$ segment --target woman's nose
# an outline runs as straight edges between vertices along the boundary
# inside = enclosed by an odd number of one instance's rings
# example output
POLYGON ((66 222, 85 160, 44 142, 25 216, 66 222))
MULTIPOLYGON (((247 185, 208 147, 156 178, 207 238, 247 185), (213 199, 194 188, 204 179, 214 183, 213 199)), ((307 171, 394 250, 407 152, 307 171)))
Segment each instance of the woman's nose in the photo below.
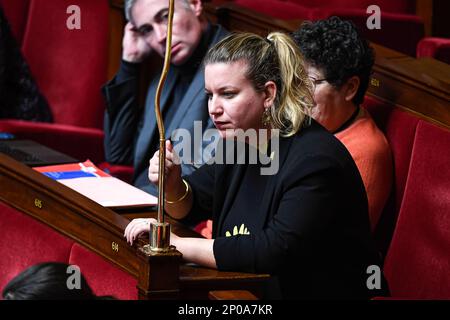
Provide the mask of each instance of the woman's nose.
POLYGON ((210 98, 208 105, 210 115, 218 115, 222 113, 223 112, 223 108, 220 102, 221 101, 214 97, 210 98))

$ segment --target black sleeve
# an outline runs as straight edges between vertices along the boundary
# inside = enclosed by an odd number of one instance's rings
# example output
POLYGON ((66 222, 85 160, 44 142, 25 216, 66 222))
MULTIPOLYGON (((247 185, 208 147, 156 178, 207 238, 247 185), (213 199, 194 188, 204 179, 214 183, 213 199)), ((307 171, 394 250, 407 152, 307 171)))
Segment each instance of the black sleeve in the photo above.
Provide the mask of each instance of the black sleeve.
POLYGON ((115 164, 132 164, 133 158, 135 141, 138 133, 139 123, 141 115, 138 104, 139 70, 139 64, 135 64, 122 61, 119 71, 115 78, 108 83, 103 87, 103 91, 106 101, 106 109, 104 123, 104 129, 105 137, 104 141, 105 153, 105 157, 108 162, 115 164))
POLYGON ((282 176, 282 181, 280 185, 282 191, 275 194, 279 195, 275 200, 278 204, 278 208, 275 213, 266 224, 263 230, 256 234, 217 238, 214 243, 214 253, 218 269, 260 273, 275 273, 284 265, 305 259, 310 248, 314 247, 314 242, 318 235, 324 234, 326 229, 331 223, 338 208, 341 195, 339 181, 342 171, 334 160, 326 157, 319 157, 315 156, 305 158, 282 176))
POLYGON ((194 225, 202 221, 207 220, 212 218, 215 181, 215 171, 216 165, 211 165, 205 164, 191 174, 183 177, 188 182, 192 189, 193 195, 193 206, 189 214, 181 221, 188 225, 194 225))

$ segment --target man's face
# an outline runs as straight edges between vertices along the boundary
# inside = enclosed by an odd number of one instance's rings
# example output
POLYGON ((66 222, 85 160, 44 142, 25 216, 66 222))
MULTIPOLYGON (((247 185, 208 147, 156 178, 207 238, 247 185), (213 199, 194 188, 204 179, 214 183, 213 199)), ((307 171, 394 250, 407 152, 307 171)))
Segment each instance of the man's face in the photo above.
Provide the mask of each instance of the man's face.
MULTIPOLYGON (((201 0, 189 0, 189 5, 183 0, 175 0, 175 5, 172 34, 172 57, 171 62, 175 65, 181 65, 187 61, 198 45, 202 34, 202 25, 200 21, 200 17, 202 10, 201 0)), ((164 57, 166 48, 167 30, 169 7, 168 0, 138 0, 133 7, 131 11, 132 21, 138 32, 145 40, 149 46, 161 56, 164 57)))

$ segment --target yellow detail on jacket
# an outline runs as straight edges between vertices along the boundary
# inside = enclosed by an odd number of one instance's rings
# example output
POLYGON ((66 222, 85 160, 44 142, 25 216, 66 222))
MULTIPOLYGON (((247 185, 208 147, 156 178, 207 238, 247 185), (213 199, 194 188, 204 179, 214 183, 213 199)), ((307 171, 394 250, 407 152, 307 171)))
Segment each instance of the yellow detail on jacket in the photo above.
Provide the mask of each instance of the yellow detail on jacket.
POLYGON ((236 225, 233 229, 233 233, 232 235, 230 231, 226 231, 225 235, 227 236, 225 237, 231 237, 233 234, 233 236, 238 235, 249 235, 250 233, 243 223, 240 227, 239 230, 237 226, 236 225))

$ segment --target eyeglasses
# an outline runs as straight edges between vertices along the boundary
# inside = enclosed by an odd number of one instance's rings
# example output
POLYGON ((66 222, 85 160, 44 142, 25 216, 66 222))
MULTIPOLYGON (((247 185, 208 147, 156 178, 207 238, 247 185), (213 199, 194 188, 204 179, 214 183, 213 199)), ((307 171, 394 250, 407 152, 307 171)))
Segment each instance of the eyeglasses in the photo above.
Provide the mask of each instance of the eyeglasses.
POLYGON ((309 77, 312 83, 313 83, 314 88, 315 90, 315 87, 319 84, 323 83, 324 82, 328 82, 329 79, 325 78, 321 79, 316 79, 313 77, 309 77))

